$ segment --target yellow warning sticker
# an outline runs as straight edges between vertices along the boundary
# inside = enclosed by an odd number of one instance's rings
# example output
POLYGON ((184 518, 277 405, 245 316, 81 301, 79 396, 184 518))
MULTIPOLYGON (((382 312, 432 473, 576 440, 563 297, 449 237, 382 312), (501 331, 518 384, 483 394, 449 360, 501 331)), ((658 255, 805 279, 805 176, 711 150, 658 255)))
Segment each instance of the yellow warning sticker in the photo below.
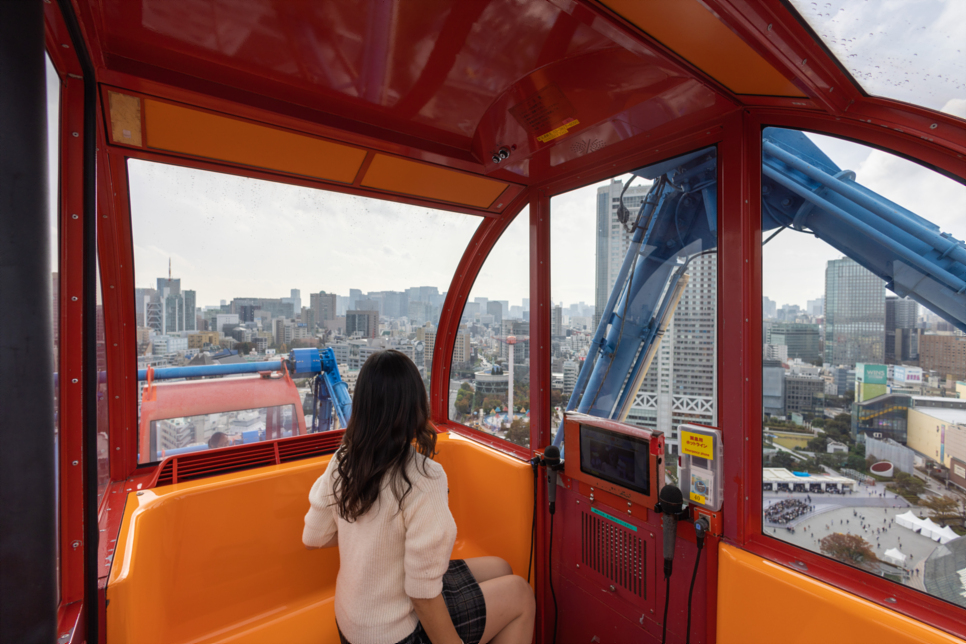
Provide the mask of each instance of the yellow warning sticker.
POLYGON ((711 460, 714 460, 713 445, 713 437, 686 431, 681 431, 681 451, 685 454, 711 460))
POLYGON ((699 504, 706 505, 706 497, 693 491, 691 491, 689 495, 690 496, 690 500, 694 502, 699 504))
POLYGON ((579 120, 574 119, 548 132, 537 137, 537 140, 542 143, 545 143, 565 135, 570 129, 579 124, 579 120))

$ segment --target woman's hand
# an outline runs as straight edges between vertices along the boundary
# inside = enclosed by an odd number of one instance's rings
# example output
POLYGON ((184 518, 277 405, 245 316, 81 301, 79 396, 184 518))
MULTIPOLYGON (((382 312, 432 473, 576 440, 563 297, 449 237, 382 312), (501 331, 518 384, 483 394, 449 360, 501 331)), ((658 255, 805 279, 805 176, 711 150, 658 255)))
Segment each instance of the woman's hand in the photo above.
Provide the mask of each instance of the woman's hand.
POLYGON ((458 635, 442 595, 441 594, 431 599, 410 598, 418 618, 428 636, 433 644, 462 644, 462 641, 458 635))

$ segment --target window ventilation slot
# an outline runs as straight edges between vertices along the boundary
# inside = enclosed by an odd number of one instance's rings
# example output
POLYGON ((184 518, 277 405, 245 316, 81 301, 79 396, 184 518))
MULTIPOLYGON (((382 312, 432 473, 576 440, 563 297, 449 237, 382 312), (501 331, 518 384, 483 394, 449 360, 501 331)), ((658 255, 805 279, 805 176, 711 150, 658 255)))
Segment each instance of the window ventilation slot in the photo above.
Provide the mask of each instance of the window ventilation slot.
POLYGON ((581 563, 597 572, 613 583, 643 599, 647 597, 645 580, 646 566, 646 542, 634 533, 588 513, 581 513, 581 563))
POLYGON ((279 464, 333 453, 341 443, 344 430, 274 440, 207 451, 171 456, 162 461, 152 482, 148 487, 156 487, 259 467, 279 464))

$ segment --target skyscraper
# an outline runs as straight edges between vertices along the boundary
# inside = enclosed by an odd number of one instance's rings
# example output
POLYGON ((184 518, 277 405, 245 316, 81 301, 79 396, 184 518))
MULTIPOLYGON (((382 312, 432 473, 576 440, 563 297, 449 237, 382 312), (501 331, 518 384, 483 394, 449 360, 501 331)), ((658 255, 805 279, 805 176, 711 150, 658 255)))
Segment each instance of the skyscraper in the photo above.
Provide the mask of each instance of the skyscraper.
POLYGON ((909 342, 913 335, 907 331, 915 329, 918 317, 918 305, 913 299, 890 296, 885 299, 885 362, 890 365, 903 360, 911 360, 918 357, 918 342, 909 342))
POLYGON ((664 431, 669 454, 678 453, 678 424, 689 422, 713 426, 717 424, 716 392, 717 388, 717 254, 710 254, 695 258, 690 264, 687 273, 690 278, 655 356, 628 416, 628 422, 647 428, 664 431))
POLYGON ((882 363, 885 357, 885 286, 882 280, 849 258, 828 261, 826 272, 825 287, 825 362, 834 365, 853 366, 857 363, 882 363))
MULTIPOLYGON (((617 179, 613 179, 610 184, 597 188, 597 236, 594 328, 599 324, 600 318, 615 283, 630 242, 631 236, 618 220, 618 211, 623 183, 617 179)), ((623 201, 624 205, 630 212, 630 219, 633 221, 643 200, 650 189, 650 183, 643 183, 629 188, 624 194, 623 201)))
POLYGON ((310 294, 310 307, 315 311, 315 324, 321 327, 325 321, 334 320, 336 316, 337 298, 336 294, 328 294, 324 291, 310 294))

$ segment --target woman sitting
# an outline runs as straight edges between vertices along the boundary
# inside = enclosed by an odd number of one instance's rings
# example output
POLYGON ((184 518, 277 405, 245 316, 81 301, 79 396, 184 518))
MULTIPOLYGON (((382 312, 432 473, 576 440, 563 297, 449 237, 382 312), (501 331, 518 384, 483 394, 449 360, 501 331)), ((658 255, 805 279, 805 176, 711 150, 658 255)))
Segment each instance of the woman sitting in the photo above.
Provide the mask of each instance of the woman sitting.
POLYGON ((340 564, 335 597, 336 620, 342 644, 473 644, 491 642, 498 644, 528 644, 532 640, 535 612, 534 596, 528 582, 513 574, 509 565, 497 556, 450 561, 457 530, 448 505, 447 477, 441 465, 430 459, 435 455, 436 433, 429 423, 429 408, 425 389, 416 365, 401 352, 389 350, 370 355, 358 375, 352 413, 340 448, 309 493, 311 507, 306 516, 302 542, 309 548, 340 546, 340 564))

